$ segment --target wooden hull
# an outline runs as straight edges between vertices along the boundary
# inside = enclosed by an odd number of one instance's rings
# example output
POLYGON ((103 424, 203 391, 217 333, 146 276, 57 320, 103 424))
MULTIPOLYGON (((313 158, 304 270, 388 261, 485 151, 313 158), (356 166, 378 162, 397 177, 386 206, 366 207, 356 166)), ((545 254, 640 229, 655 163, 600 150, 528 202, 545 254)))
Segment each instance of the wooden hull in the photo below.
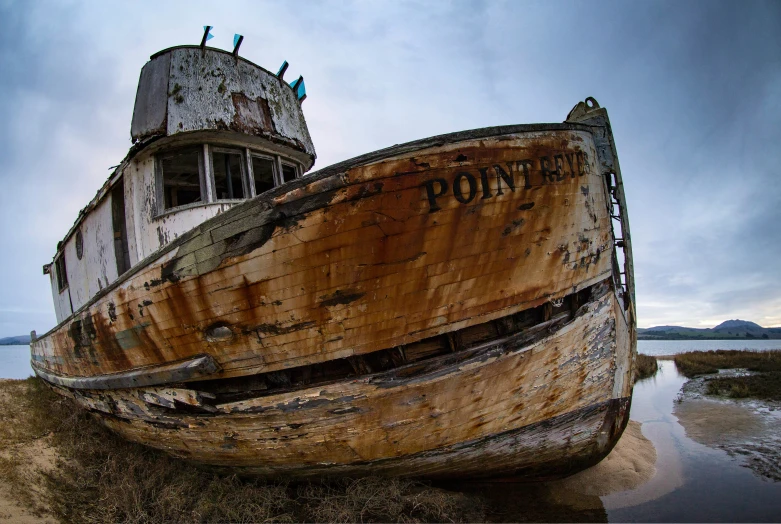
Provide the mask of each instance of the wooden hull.
POLYGON ((58 388, 101 416, 110 427, 128 438, 198 462, 266 475, 377 474, 436 477, 502 475, 544 476, 585 467, 608 453, 627 421, 635 343, 633 310, 615 272, 609 196, 593 132, 586 126, 563 124, 547 126, 520 126, 431 139, 383 151, 306 177, 222 214, 180 238, 101 293, 82 310, 32 345, 35 370, 58 388))
POLYGON ((139 390, 85 391, 71 393, 86 407, 101 415, 108 426, 131 440, 153 446, 194 461, 263 475, 312 476, 327 474, 373 474, 438 477, 506 475, 540 477, 575 471, 602 458, 612 448, 628 419, 631 368, 621 364, 631 359, 630 345, 621 332, 627 328, 611 291, 581 308, 576 316, 557 327, 552 335, 541 329, 537 341, 527 342, 523 335, 488 341, 466 358, 456 353, 432 359, 420 370, 413 364, 387 372, 321 386, 216 405, 215 412, 200 414, 175 413, 150 403, 144 395, 185 396, 181 391, 139 390))

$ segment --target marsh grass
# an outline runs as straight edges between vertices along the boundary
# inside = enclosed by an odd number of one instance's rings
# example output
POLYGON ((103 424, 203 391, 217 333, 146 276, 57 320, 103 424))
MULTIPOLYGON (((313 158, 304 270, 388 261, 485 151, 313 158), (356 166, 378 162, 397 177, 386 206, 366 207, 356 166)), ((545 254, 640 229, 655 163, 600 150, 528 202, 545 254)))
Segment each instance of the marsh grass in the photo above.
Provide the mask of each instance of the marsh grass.
POLYGON ((733 398, 755 398, 769 400, 781 400, 781 350, 765 351, 733 350, 719 350, 703 352, 692 352, 676 355, 674 359, 677 370, 689 379, 699 375, 716 373, 721 369, 746 369, 755 373, 750 375, 737 377, 715 377, 707 381, 706 393, 711 395, 726 396, 733 398))
MULTIPOLYGON (((351 479, 344 478, 298 483, 276 482, 219 474, 170 457, 161 452, 123 440, 105 428, 90 415, 67 399, 55 394, 37 378, 16 382, 13 403, 0 386, 0 404, 3 412, 9 407, 16 429, 13 435, 2 434, 2 438, 34 439, 47 434, 59 457, 57 467, 43 476, 48 506, 55 517, 64 522, 124 522, 128 523, 171 522, 449 522, 484 520, 482 499, 431 487, 427 484, 408 480, 373 478, 351 479)), ((20 465, 4 459, 0 464, 0 471, 16 485, 20 465)))
POLYGON ((781 371, 781 350, 765 351, 733 350, 718 350, 712 351, 689 352, 675 355, 674 360, 677 368, 680 373, 689 378, 704 374, 717 373, 719 369, 730 369, 743 368, 753 371, 762 372, 781 371))
POLYGON ((767 400, 781 400, 781 372, 773 371, 769 372, 746 376, 738 377, 717 377, 708 381, 706 393, 713 395, 727 396, 733 398, 755 398, 767 400))
POLYGON ((642 354, 637 354, 636 365, 635 382, 652 377, 658 372, 658 364, 656 358, 642 354))

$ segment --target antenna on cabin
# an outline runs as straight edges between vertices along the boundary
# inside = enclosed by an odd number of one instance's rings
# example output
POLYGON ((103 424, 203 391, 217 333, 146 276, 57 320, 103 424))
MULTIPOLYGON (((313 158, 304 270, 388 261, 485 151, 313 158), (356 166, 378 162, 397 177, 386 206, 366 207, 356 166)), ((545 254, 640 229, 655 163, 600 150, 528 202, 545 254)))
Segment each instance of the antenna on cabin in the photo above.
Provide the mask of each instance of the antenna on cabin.
POLYGON ((303 102, 306 97, 306 91, 303 76, 299 76, 299 78, 294 82, 290 83, 291 87, 296 94, 297 98, 299 102, 303 102))
POLYGON ((204 30, 204 32, 201 43, 200 44, 201 49, 204 49, 207 41, 214 37, 210 33, 211 29, 213 29, 213 26, 203 26, 204 30))
POLYGON ((244 38, 243 35, 235 34, 234 35, 234 46, 233 53, 234 57, 238 57, 238 52, 244 38))
POLYGON ((284 75, 287 70, 289 65, 287 61, 285 60, 281 66, 277 74, 277 77, 281 80, 283 80, 284 75))

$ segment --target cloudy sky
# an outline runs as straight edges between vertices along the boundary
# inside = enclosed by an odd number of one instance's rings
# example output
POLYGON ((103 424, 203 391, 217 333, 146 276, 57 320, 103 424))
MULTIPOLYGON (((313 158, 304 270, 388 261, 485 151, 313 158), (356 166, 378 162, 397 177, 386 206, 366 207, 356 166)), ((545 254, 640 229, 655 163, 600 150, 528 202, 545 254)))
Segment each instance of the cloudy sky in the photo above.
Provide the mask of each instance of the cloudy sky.
POLYGON ((214 25, 212 45, 230 50, 234 32, 246 35, 240 54, 274 72, 285 58, 291 64, 287 77, 305 76, 308 94, 303 109, 318 153, 316 169, 368 151, 435 134, 494 125, 562 121, 574 103, 592 95, 610 112, 624 176, 635 251, 639 326, 678 324, 708 328, 730 317, 752 320, 769 327, 781 322, 781 2, 654 1, 626 2, 511 1, 473 2, 404 1, 262 2, 41 2, 0 0, 0 337, 48 331, 55 323, 49 284, 40 267, 53 257, 55 246, 130 146, 129 129, 139 71, 151 54, 168 46, 199 42, 204 24, 214 25))

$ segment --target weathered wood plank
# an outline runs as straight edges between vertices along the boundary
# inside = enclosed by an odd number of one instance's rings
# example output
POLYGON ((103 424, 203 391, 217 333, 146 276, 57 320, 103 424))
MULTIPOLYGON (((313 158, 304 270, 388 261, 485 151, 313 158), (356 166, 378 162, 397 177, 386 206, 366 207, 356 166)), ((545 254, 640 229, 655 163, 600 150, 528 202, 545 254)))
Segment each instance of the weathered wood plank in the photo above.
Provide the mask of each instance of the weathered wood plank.
POLYGON ((108 375, 102 375, 87 377, 68 377, 52 374, 42 369, 33 362, 32 366, 36 374, 47 381, 63 387, 75 389, 94 389, 98 390, 141 387, 187 381, 206 376, 210 376, 219 371, 219 367, 213 358, 208 355, 202 355, 185 361, 169 363, 163 365, 108 375))

